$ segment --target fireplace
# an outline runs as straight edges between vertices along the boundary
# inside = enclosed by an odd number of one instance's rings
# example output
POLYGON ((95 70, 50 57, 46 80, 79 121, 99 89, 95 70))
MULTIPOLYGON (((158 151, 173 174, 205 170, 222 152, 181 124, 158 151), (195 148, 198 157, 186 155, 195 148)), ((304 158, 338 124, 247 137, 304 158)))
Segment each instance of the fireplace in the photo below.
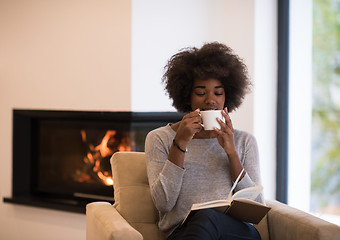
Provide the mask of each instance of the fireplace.
POLYGON ((5 202, 77 212, 85 212, 85 207, 87 203, 99 200, 105 200, 113 203, 114 199, 113 179, 111 173, 110 158, 116 151, 144 151, 144 142, 146 134, 151 130, 169 123, 178 121, 183 117, 179 114, 172 112, 109 112, 25 110, 16 109, 13 112, 13 164, 12 197, 4 198, 5 202))

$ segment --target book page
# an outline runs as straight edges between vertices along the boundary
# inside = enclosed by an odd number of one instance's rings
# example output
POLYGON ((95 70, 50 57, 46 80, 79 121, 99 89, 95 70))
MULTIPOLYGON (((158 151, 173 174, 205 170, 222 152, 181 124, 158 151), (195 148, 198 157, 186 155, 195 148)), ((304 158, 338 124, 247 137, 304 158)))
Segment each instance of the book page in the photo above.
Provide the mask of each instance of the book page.
POLYGON ((243 189, 237 192, 232 196, 232 200, 242 198, 246 198, 251 200, 255 200, 260 194, 262 192, 263 188, 262 186, 253 186, 255 187, 251 187, 243 189))
POLYGON ((231 203, 226 200, 216 200, 207 202, 201 203, 199 203, 193 204, 191 210, 195 210, 207 208, 212 208, 216 207, 225 206, 230 204, 231 203))
POLYGON ((231 195, 232 196, 233 191, 238 183, 244 171, 244 169, 242 169, 242 170, 234 183, 228 195, 227 199, 230 203, 232 199, 231 195))

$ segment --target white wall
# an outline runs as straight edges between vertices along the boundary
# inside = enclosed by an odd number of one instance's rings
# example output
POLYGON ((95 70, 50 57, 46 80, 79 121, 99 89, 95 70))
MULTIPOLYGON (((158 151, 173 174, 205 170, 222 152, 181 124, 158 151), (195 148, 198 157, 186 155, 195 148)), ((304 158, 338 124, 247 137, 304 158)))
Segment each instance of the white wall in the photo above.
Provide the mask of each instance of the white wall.
POLYGON ((2 0, 0 4, 0 129, 1 136, 0 141, 1 162, 0 173, 0 239, 30 239, 35 240, 44 239, 85 239, 85 215, 15 205, 2 202, 2 198, 11 196, 12 158, 12 108, 44 109, 87 110, 109 110, 116 111, 130 110, 131 106, 130 96, 131 76, 131 2, 126 0, 116 1, 104 0, 100 1, 80 0, 2 0))
MULTIPOLYGON (((168 59, 182 48, 195 46, 200 47, 204 42, 219 41, 225 43, 235 50, 235 53, 244 59, 249 69, 250 78, 253 78, 254 30, 254 1, 217 0, 177 0, 169 1, 147 0, 142 1, 134 0, 132 6, 132 111, 175 111, 163 88, 161 81, 163 71, 168 59)), ((235 127, 253 132, 253 97, 251 93, 246 98, 245 102, 239 110, 232 114, 233 120, 235 127)))
POLYGON ((313 1, 309 0, 291 2, 290 7, 290 43, 289 77, 290 81, 289 88, 289 120, 288 173, 288 204, 299 209, 309 212, 310 208, 311 169, 312 112, 312 78, 313 22, 313 1))
POLYGON ((255 32, 254 83, 254 134, 257 140, 260 154, 260 160, 262 180, 264 188, 264 194, 267 199, 275 199, 276 193, 276 119, 277 97, 277 10, 277 5, 276 1, 268 0, 257 0, 255 3, 255 32))
MULTIPOLYGON (((272 112, 264 114, 264 109, 255 107, 259 103, 263 103, 267 96, 257 91, 269 82, 270 87, 266 91, 276 91, 274 84, 276 77, 271 73, 262 75, 253 68, 258 68, 265 72, 275 64, 270 53, 255 65, 254 60, 258 58, 256 49, 261 38, 255 31, 259 25, 258 16, 267 13, 265 21, 273 21, 276 12, 275 6, 268 1, 208 0, 177 0, 159 1, 153 0, 118 1, 62 0, 58 1, 48 0, 1 0, 0 5, 0 95, 0 149, 2 160, 0 171, 0 198, 11 196, 12 148, 12 108, 47 109, 79 110, 140 111, 162 111, 173 110, 160 82, 164 66, 168 58, 181 48, 188 46, 201 46, 203 42, 217 40, 225 43, 233 48, 245 61, 249 68, 250 77, 255 80, 255 89, 253 94, 248 95, 246 100, 239 110, 232 116, 235 126, 254 133, 259 140, 260 156, 266 167, 271 166, 273 146, 272 133, 263 133, 261 129, 272 131, 272 112), (270 129, 257 121, 265 114, 270 129), (270 8, 264 8, 263 2, 268 2, 270 8), (263 60, 266 68, 261 65, 263 60)), ((85 215, 9 204, 0 201, 0 239, 47 239, 85 239, 85 215)), ((267 52, 274 51, 272 36, 276 34, 274 25, 268 25, 264 39, 270 38, 267 43, 271 46, 267 52)), ((267 186, 267 180, 273 183, 272 173, 275 169, 265 169, 263 173, 265 190, 267 186)), ((270 94, 271 101, 275 101, 275 96, 270 94)), ((273 106, 269 104, 269 109, 273 111, 273 106)))

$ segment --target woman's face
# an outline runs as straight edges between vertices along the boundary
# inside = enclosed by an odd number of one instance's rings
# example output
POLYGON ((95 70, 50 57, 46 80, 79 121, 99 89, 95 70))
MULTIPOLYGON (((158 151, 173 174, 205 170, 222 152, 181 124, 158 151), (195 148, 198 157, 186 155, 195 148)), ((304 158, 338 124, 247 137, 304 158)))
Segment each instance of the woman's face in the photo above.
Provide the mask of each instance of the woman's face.
POLYGON ((193 88, 191 94, 191 106, 192 110, 196 110, 198 108, 203 111, 204 110, 221 110, 224 108, 225 100, 225 94, 224 87, 220 81, 216 79, 212 78, 210 78, 206 80, 195 80, 193 86, 193 88))

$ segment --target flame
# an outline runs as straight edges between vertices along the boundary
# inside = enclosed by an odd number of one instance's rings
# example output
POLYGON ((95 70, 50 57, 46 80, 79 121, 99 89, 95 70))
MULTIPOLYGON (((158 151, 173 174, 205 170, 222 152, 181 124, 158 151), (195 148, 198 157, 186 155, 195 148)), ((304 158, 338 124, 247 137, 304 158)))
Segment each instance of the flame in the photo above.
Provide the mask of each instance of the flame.
POLYGON ((115 142, 114 136, 116 135, 116 131, 114 130, 108 130, 103 138, 101 142, 98 146, 95 147, 95 150, 99 151, 102 157, 106 157, 113 154, 114 152, 113 150, 108 147, 109 146, 109 142, 110 140, 112 145, 113 143, 111 142, 115 142))
POLYGON ((112 177, 108 176, 105 176, 103 173, 103 172, 98 171, 97 174, 100 179, 101 179, 104 184, 109 186, 113 185, 113 181, 112 177))
MULTIPOLYGON (((95 146, 91 144, 87 144, 87 140, 86 131, 82 129, 80 132, 82 140, 87 145, 88 149, 86 154, 83 160, 86 166, 90 166, 91 171, 98 176, 98 177, 105 185, 109 186, 113 186, 113 179, 109 171, 105 171, 101 169, 102 161, 107 161, 110 156, 114 153, 118 151, 131 151, 135 147, 135 143, 130 141, 130 136, 123 136, 117 137, 117 130, 107 130, 99 145, 95 146)), ((84 181, 84 179, 91 179, 90 174, 84 174, 86 173, 78 174, 78 181, 84 181)))
POLYGON ((110 186, 113 185, 113 181, 112 177, 110 177, 106 179, 106 184, 110 186))

